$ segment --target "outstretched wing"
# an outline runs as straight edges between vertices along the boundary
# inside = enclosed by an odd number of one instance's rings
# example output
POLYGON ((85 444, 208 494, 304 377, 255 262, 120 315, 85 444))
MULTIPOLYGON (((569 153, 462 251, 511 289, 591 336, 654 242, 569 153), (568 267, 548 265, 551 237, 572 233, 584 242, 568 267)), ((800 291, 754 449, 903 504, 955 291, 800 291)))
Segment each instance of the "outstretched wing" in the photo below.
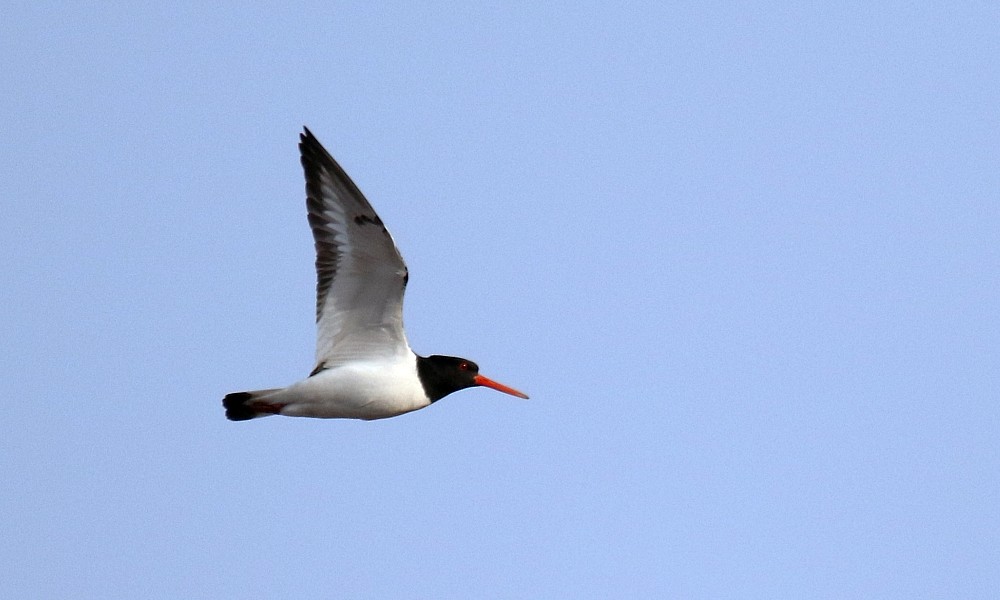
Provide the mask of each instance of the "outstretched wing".
POLYGON ((406 266, 389 232, 359 189, 308 129, 304 128, 299 144, 306 182, 308 218, 315 239, 317 279, 317 323, 318 329, 315 373, 348 361, 384 357, 409 352, 402 321, 402 302, 408 275, 406 266))

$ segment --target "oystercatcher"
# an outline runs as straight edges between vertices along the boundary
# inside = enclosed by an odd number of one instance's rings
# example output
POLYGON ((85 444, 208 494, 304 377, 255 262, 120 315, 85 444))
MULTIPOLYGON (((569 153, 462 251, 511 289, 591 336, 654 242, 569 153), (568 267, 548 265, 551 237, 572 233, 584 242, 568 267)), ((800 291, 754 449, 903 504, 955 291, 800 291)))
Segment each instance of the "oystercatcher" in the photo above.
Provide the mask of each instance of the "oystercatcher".
POLYGON ((307 378, 285 388, 229 393, 223 400, 227 418, 236 421, 271 415, 325 418, 352 418, 370 420, 392 417, 423 408, 456 391, 475 386, 483 386, 526 399, 525 394, 479 374, 479 366, 470 360, 449 356, 418 356, 409 347, 402 324, 402 305, 408 270, 387 228, 355 184, 306 127, 298 143, 305 174, 308 217, 315 241, 317 280, 316 318, 318 330, 315 366, 307 378))

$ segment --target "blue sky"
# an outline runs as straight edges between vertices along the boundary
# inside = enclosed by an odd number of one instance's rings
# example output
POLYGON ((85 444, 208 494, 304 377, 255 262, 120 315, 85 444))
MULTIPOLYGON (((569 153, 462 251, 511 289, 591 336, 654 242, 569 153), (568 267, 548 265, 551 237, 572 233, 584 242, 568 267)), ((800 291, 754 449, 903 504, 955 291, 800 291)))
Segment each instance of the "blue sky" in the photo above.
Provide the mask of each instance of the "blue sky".
POLYGON ((5 415, 0 420, 1 596, 97 598, 842 598, 993 597, 1000 586, 1000 410, 997 405, 1000 346, 1000 117, 1000 10, 988 3, 851 3, 808 8, 796 3, 576 3, 333 4, 189 5, 18 3, 0 21, 2 252, 0 267, 0 374, 5 415), (290 384, 312 369, 315 274, 296 144, 301 125, 308 125, 354 178, 391 229, 411 271, 404 316, 414 350, 472 357, 488 375, 532 394, 527 402, 485 390, 464 391, 416 413, 373 423, 274 418, 231 424, 219 404, 225 392, 290 384))

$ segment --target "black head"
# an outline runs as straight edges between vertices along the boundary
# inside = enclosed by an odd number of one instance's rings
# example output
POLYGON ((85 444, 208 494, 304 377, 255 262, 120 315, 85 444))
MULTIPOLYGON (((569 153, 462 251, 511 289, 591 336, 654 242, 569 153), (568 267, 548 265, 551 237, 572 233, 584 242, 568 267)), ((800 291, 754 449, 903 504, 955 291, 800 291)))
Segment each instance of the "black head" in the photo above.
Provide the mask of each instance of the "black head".
POLYGON ((418 374, 425 391, 432 403, 452 393, 469 387, 478 386, 489 387, 508 394, 527 399, 527 395, 480 375, 478 365, 470 360, 449 356, 434 355, 427 357, 417 357, 417 364, 418 374))

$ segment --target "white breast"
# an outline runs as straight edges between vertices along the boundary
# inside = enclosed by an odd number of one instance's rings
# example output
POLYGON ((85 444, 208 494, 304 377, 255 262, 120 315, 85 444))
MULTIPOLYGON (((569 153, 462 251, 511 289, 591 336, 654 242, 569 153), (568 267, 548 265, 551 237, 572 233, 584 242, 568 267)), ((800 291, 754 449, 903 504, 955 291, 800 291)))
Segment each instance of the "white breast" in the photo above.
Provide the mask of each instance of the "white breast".
POLYGON ((284 390, 280 401, 287 404, 281 413, 290 416, 301 416, 325 418, 348 418, 375 419, 391 417, 425 407, 430 403, 417 375, 415 356, 411 353, 406 359, 389 361, 355 362, 325 370, 284 390))

